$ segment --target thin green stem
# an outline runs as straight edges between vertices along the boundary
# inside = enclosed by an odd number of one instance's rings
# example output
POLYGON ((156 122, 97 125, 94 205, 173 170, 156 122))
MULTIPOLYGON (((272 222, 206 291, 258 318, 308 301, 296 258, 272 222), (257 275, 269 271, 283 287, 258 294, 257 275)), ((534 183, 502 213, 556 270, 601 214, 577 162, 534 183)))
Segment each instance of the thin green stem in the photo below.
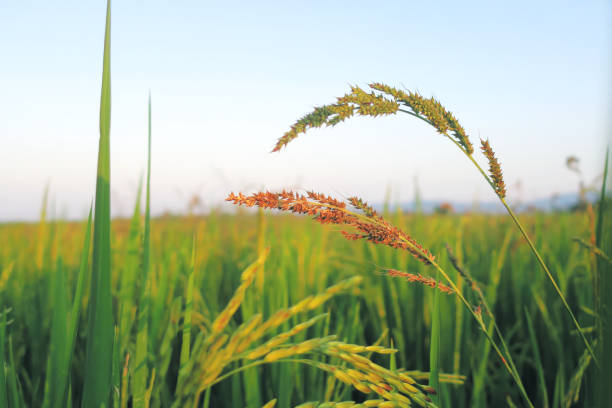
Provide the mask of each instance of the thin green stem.
POLYGON ((585 335, 583 330, 579 324, 566 299, 551 273, 520 222, 512 210, 503 198, 499 197, 500 200, 513 220, 516 226, 518 227, 538 261, 548 277, 557 293, 561 299, 583 341, 584 341, 585 345, 597 367, 600 368, 599 363, 592 348, 585 335))
MULTIPOLYGON (((482 175, 494 191, 518 228, 528 244, 548 278, 551 282, 554 288, 561 299, 563 304, 570 316, 585 345, 597 367, 600 368, 599 363, 591 346, 567 301, 547 266, 522 225, 512 210, 503 198, 498 194, 494 183, 481 166, 476 161, 473 156, 466 151, 460 144, 449 135, 445 133, 443 134, 457 146, 474 165, 482 175)), ((399 109, 403 112, 423 120, 431 125, 431 122, 420 116, 407 110, 399 109)))

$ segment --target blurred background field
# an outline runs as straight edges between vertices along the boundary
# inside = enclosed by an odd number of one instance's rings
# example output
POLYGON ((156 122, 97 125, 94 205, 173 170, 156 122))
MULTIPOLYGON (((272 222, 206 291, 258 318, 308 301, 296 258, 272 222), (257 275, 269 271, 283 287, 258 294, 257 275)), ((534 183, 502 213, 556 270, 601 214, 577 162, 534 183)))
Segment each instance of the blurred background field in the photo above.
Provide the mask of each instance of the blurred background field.
MULTIPOLYGON (((240 274, 257 256, 263 245, 272 248, 264 267, 264 279, 248 289, 243 306, 229 324, 235 327, 259 310, 265 316, 354 275, 365 278, 353 292, 338 296, 320 308, 278 328, 278 333, 318 313, 329 312, 329 317, 309 329, 301 338, 321 337, 334 332, 344 341, 357 344, 371 344, 377 341, 397 347, 396 365, 411 370, 428 371, 432 300, 435 290, 384 275, 384 267, 414 273, 425 272, 426 267, 405 252, 385 247, 346 241, 333 226, 323 227, 305 217, 238 210, 234 215, 215 211, 205 216, 161 217, 151 220, 151 294, 148 361, 157 374, 152 390, 152 406, 169 406, 175 388, 183 319, 180 311, 189 277, 193 240, 195 236, 195 257, 192 330, 209 331, 213 318, 221 311, 240 282, 240 274)), ((585 350, 559 300, 509 218, 501 215, 396 213, 388 214, 389 219, 432 251, 447 270, 452 271, 444 246, 446 242, 481 285, 509 344, 524 385, 535 406, 566 406, 566 400, 576 395, 581 383, 571 382, 585 350)), ((52 287, 60 269, 68 296, 65 302, 72 301, 84 238, 84 223, 43 219, 38 223, 14 223, 0 225, 0 300, 7 313, 7 367, 14 369, 16 384, 27 406, 35 406, 43 397, 54 307, 52 287)), ((440 372, 466 375, 464 385, 443 383, 440 390, 442 407, 503 406, 508 398, 520 402, 518 391, 463 306, 451 295, 442 295, 440 372)), ((588 211, 524 214, 520 216, 580 320, 582 326, 591 331, 593 324, 592 256, 572 238, 579 237, 589 241, 593 230, 593 214, 588 211)), ((283 363, 258 367, 256 375, 236 374, 212 388, 210 407, 256 407, 277 396, 281 408, 312 400, 361 400, 363 395, 336 381, 329 373, 302 365, 283 363)), ((139 278, 143 221, 137 213, 133 219, 117 219, 112 222, 112 288, 115 319, 126 300, 120 287, 139 278)), ((86 313, 82 313, 71 369, 73 394, 81 388, 85 355, 86 313)), ((375 360, 388 367, 388 355, 375 360)), ((128 340, 128 355, 136 347, 128 340)), ((588 376, 582 387, 593 386, 588 376)), ((581 392, 579 404, 588 404, 581 392)), ((85 290, 84 308, 89 296, 85 290)), ((610 235, 609 224, 603 230, 610 235)))

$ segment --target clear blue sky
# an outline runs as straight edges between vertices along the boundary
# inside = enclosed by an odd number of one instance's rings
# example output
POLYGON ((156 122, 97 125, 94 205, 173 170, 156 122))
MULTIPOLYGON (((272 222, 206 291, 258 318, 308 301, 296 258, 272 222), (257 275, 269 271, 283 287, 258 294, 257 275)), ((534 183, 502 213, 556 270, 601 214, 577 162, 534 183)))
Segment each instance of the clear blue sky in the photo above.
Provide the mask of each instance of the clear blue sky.
MULTIPOLYGON (((112 201, 114 215, 129 214, 146 158, 146 101, 149 88, 153 96, 152 212, 185 210, 190 195, 199 194, 207 205, 218 203, 231 191, 296 187, 344 196, 358 194, 370 202, 381 201, 390 185, 394 200, 412 201, 416 175, 424 198, 466 201, 492 201, 494 195, 458 150, 431 129, 405 115, 374 120, 361 119, 301 136, 279 155, 268 153, 276 140, 300 115, 345 93, 351 83, 363 86, 375 80, 434 95, 458 117, 474 141, 488 137, 500 158, 512 200, 528 200, 576 190, 578 178, 564 167, 567 155, 579 156, 585 179, 590 180, 602 171, 605 146, 610 135, 612 19, 610 1, 490 2, 317 2, 225 2, 177 1, 115 2, 112 9, 112 124, 111 131, 112 201)), ((44 187, 48 182, 57 215, 84 217, 94 193, 105 1, 23 1, 3 2, 0 23, 0 220, 37 219, 44 187)))

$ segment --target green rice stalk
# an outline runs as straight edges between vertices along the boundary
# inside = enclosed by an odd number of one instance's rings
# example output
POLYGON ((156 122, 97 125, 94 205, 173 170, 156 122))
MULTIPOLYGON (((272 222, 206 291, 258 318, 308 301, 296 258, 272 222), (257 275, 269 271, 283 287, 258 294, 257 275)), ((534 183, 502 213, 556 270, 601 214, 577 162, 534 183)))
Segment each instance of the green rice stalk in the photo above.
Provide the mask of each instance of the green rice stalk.
MULTIPOLYGON (((603 361, 601 375, 597 377, 600 381, 598 385, 599 389, 597 400, 601 406, 612 401, 612 389, 609 385, 612 381, 612 264, 598 260, 597 264, 597 274, 598 278, 600 299, 596 299, 597 311, 599 318, 599 325, 600 355, 603 361)), ((604 238, 604 227, 606 204, 606 190, 608 178, 608 169, 609 149, 607 149, 604 167, 604 173, 598 209, 596 231, 596 246, 600 248, 605 248, 609 251, 612 247, 610 240, 609 229, 608 227, 607 234, 604 238)))
POLYGON ((194 235, 192 246, 192 250, 188 281, 185 297, 186 297, 185 304, 185 309, 183 317, 183 325, 181 346, 180 359, 180 367, 183 367, 189 359, 190 353, 191 334, 192 320, 193 298, 195 267, 195 253, 196 239, 194 235))
POLYGON ((542 408, 548 408, 549 405, 547 389, 546 388, 546 383, 542 361, 535 331, 532 320, 527 308, 525 308, 525 313, 529 335, 530 340, 534 356, 534 363, 536 368, 538 379, 538 385, 540 393, 543 401, 542 408))
POLYGON ((66 325, 67 310, 66 303, 66 292, 63 267, 61 259, 59 257, 55 270, 55 274, 53 278, 52 285, 53 319, 47 369, 48 374, 46 379, 44 400, 42 404, 43 408, 65 406, 65 401, 67 385, 69 380, 69 367, 66 363, 68 360, 66 345, 67 330, 66 325))
POLYGON ((138 322, 138 329, 137 333, 134 375, 133 404, 134 408, 146 408, 147 402, 147 397, 146 399, 148 374, 149 320, 151 280, 149 280, 151 259, 150 226, 150 184, 151 162, 151 97, 149 94, 148 107, 148 149, 147 172, 145 213, 143 245, 142 270, 141 276, 142 282, 142 290, 141 301, 139 305, 138 322))
POLYGON ((5 372, 5 367, 9 365, 6 363, 5 350, 6 335, 7 321, 7 312, 3 310, 0 313, 0 380, 0 406, 8 407, 8 393, 6 377, 5 372))
MULTIPOLYGON (((440 290, 434 291, 431 330, 430 353, 430 368, 429 385, 439 392, 440 392, 439 372, 440 348, 440 322, 441 318, 440 301, 440 290)), ((432 396, 432 399, 437 405, 439 401, 438 394, 432 396)), ((440 273, 436 273, 436 281, 439 281, 440 277, 440 273)))
POLYGON ((9 336, 8 345, 9 360, 8 369, 8 377, 7 381, 9 386, 9 392, 10 396, 9 400, 11 401, 11 407, 20 407, 25 406, 23 400, 23 396, 21 392, 21 387, 19 386, 18 377, 14 356, 12 336, 9 336))
POLYGON ((129 228, 127 242, 127 250, 124 259, 124 267, 120 279, 119 304, 119 333, 120 355, 124 356, 128 345, 130 336, 135 319, 135 298, 136 280, 139 275, 140 269, 141 251, 141 208, 142 176, 138 185, 136 201, 129 228))
POLYGON ((110 109, 111 104, 110 73, 110 29, 111 25, 110 0, 107 4, 102 87, 100 110, 100 136, 96 190, 94 224, 92 270, 87 339, 86 360, 84 370, 85 375, 81 405, 85 407, 98 407, 102 405, 109 406, 112 363, 113 333, 112 297, 110 281, 111 277, 110 263, 111 259, 110 242, 110 125, 111 114, 110 109))

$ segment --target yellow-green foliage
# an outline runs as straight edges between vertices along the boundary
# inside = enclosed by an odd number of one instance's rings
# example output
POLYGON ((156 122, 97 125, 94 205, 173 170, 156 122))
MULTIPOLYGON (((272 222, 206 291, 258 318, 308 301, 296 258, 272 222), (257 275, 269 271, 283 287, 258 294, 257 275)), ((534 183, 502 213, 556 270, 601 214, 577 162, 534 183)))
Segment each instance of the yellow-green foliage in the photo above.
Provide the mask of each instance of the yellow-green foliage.
MULTIPOLYGON (((427 382, 432 289, 383 276, 377 265, 418 273, 428 268, 407 253, 380 246, 347 241, 331 227, 320 227, 305 217, 266 215, 267 231, 261 232, 256 214, 240 212, 234 215, 215 213, 205 217, 152 219, 151 225, 151 271, 147 389, 151 406, 170 406, 177 401, 192 401, 206 379, 212 386, 208 401, 211 407, 245 406, 247 376, 235 375, 216 381, 231 372, 255 362, 261 405, 277 397, 276 407, 289 407, 307 401, 347 401, 378 400, 376 393, 365 395, 346 383, 348 378, 361 379, 342 358, 334 358, 329 350, 363 353, 364 357, 391 344, 399 351, 392 356, 375 354, 370 357, 381 367, 402 367, 425 371, 408 373, 415 381, 427 382), (186 365, 180 366, 186 293, 192 279, 190 347, 186 365), (266 263, 261 292, 253 283, 258 270, 248 265, 259 258, 255 265, 266 263), (230 306, 237 295, 244 296, 240 303, 251 305, 250 313, 230 306), (266 258, 256 238, 262 233, 270 251, 266 258), (262 363, 283 359, 306 359, 309 363, 262 363), (206 363, 218 353, 222 371, 206 363), (388 328, 389 333, 375 349, 362 347, 376 342, 388 328), (353 282, 342 291, 334 290, 343 282, 353 282), (350 278, 360 276, 364 281, 357 286, 350 278), (176 385, 182 371, 189 374, 176 385), (344 369, 332 371, 325 364, 344 369)), ((448 242, 474 278, 480 283, 503 333, 512 333, 511 344, 521 344, 526 354, 517 353, 518 370, 523 378, 531 378, 533 341, 538 343, 540 369, 548 376, 557 375, 555 382, 529 388, 530 398, 539 407, 546 391, 548 401, 561 401, 567 394, 582 399, 586 392, 576 393, 574 375, 577 368, 589 375, 581 360, 584 350, 571 332, 572 324, 560 311, 560 302, 532 258, 527 247, 505 217, 477 215, 396 215, 389 220, 415 235, 437 256, 441 266, 453 271, 443 245, 448 242), (529 312, 535 336, 530 336, 524 313, 529 312)), ((0 226, 0 298, 8 320, 3 354, 9 401, 13 382, 17 399, 29 406, 38 406, 43 399, 46 371, 53 321, 51 284, 62 273, 69 304, 73 300, 84 236, 83 223, 47 222, 43 224, 10 224, 0 226)), ((471 376, 471 384, 459 386, 463 378, 441 374, 441 406, 502 406, 507 395, 517 402, 521 399, 473 321, 455 313, 458 306, 453 296, 441 297, 441 371, 471 376), (479 395, 471 395, 477 384, 479 395)), ((572 240, 573 236, 589 237, 589 221, 587 213, 522 215, 522 222, 531 230, 569 299, 585 328, 593 325, 589 252, 572 240)), ((125 354, 117 358, 117 403, 130 401, 137 339, 137 325, 122 324, 123 282, 137 282, 141 266, 134 262, 131 240, 142 235, 142 220, 135 221, 115 220, 112 225, 112 292, 117 328, 128 327, 130 332, 123 336, 125 354)), ((72 401, 79 401, 85 355, 86 313, 82 312, 70 370, 72 401)), ((89 297, 86 290, 82 304, 86 307, 89 297)), ((365 391, 364 380, 355 384, 365 391)))

